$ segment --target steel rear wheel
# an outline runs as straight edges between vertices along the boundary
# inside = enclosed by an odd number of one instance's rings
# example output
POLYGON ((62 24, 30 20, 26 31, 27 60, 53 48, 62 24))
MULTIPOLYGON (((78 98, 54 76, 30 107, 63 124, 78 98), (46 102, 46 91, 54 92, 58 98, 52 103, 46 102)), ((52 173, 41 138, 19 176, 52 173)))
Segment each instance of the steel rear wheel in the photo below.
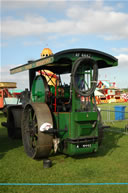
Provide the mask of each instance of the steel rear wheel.
POLYGON ((51 113, 47 105, 47 104, 38 103, 34 103, 32 104, 27 104, 24 109, 22 117, 22 138, 25 151, 26 152, 28 156, 32 157, 33 159, 44 158, 48 157, 52 148, 52 144, 53 136, 48 134, 43 134, 45 133, 40 132, 40 127, 43 123, 47 122, 53 125, 51 113))
POLYGON ((13 139, 21 139, 21 117, 23 109, 21 105, 17 106, 16 105, 12 105, 8 108, 7 117, 7 126, 8 136, 13 139))

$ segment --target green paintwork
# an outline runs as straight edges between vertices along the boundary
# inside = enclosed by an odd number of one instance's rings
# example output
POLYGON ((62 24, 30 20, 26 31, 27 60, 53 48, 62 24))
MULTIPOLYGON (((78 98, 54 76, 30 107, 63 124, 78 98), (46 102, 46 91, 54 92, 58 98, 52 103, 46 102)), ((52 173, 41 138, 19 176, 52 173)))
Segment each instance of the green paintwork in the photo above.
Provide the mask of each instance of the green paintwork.
POLYGON ((33 81, 32 90, 32 97, 31 95, 32 102, 40 102, 44 103, 45 101, 45 88, 44 83, 41 77, 39 76, 40 77, 35 77, 37 78, 33 81))
MULTIPOLYGON (((83 137, 94 136, 98 136, 98 134, 97 127, 93 128, 93 125, 94 121, 97 121, 97 112, 87 112, 89 113, 83 112, 78 112, 72 113, 68 112, 70 113, 54 113, 54 124, 59 131, 67 129, 68 130, 67 134, 66 132, 60 132, 59 137, 61 140, 60 151, 66 154, 70 155, 74 155, 86 153, 93 152, 98 150, 98 143, 89 143, 90 147, 85 147, 78 148, 77 145, 72 144, 68 142, 64 142, 68 138, 75 139, 83 137), (66 144, 64 145, 63 143, 64 143, 66 144)), ((84 145, 86 146, 86 144, 84 145)))
MULTIPOLYGON (((44 80, 41 76, 37 76, 34 80, 32 85, 31 98, 32 102, 37 103, 41 102, 42 103, 47 103, 51 111, 53 119, 53 129, 58 130, 57 136, 56 137, 60 139, 59 150, 61 152, 72 156, 75 155, 89 153, 98 151, 98 122, 99 124, 98 117, 98 112, 93 109, 93 96, 86 97, 86 102, 90 105, 89 110, 86 110, 81 100, 81 96, 77 94, 73 87, 72 78, 70 85, 66 86, 67 85, 61 85, 57 86, 56 95, 55 94, 55 86, 48 86, 49 92, 46 88, 46 84, 44 80), (58 89, 62 87, 64 91, 64 95, 59 96, 58 89), (64 112, 63 105, 65 105, 65 110, 68 104, 72 108, 67 108, 68 110, 64 112), (55 100, 59 110, 61 111, 55 112, 55 107, 55 100), (47 102, 46 98, 51 97, 47 102)), ((86 49, 74 49, 70 50, 66 50, 45 58, 37 60, 27 64, 10 70, 11 75, 12 74, 23 71, 32 69, 35 71, 43 70, 44 69, 49 70, 58 75, 69 73, 71 73, 74 63, 78 58, 83 56, 87 58, 92 59, 97 62, 98 68, 104 68, 116 66, 118 65, 118 60, 112 56, 108 54, 96 50, 86 49)), ((88 65, 87 67, 84 62, 80 64, 84 66, 80 67, 78 71, 78 76, 80 73, 79 79, 79 83, 86 75, 90 77, 90 82, 87 88, 91 88, 92 75, 92 67, 88 65)), ((83 84, 87 84, 86 82, 83 84)))

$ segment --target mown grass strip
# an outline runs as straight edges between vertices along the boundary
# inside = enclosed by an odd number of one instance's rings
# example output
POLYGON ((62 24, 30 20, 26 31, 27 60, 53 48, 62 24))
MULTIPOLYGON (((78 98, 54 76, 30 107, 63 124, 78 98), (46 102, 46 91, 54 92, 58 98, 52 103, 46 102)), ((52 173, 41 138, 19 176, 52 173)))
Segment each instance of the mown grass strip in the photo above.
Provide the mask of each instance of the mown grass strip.
POLYGON ((58 186, 71 185, 71 186, 74 185, 72 186, 76 185, 74 186, 78 185, 79 186, 84 185, 85 186, 94 185, 98 186, 96 185, 128 185, 128 183, 0 183, 0 186, 30 186, 28 185, 35 186, 50 186, 48 185, 52 186, 56 186, 54 185, 58 186))

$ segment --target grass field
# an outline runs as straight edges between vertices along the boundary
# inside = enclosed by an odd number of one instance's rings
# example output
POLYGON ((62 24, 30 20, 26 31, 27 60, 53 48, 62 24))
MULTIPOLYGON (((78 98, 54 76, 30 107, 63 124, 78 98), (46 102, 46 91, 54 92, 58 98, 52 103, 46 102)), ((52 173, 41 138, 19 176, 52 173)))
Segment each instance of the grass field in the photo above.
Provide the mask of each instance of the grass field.
MULTIPOLYGON (((123 118, 128 119, 128 103, 118 103, 114 104, 116 103, 113 103, 109 104, 102 104, 97 106, 101 109, 102 118, 103 120, 108 122, 113 121, 115 120, 115 113, 116 115, 120 114, 119 110, 116 108, 116 114, 115 111, 115 106, 124 106, 126 107, 122 109, 122 108, 120 109, 124 110, 125 114, 122 114, 122 117, 125 117, 123 118)), ((123 111, 121 112, 122 113, 123 113, 123 111)), ((119 116, 116 116, 116 118, 117 117, 119 116)))
MULTIPOLYGON (((97 153, 78 157, 68 157, 65 155, 59 154, 55 156, 51 154, 50 158, 52 161, 53 165, 51 168, 45 169, 43 167, 43 161, 41 160, 39 161, 33 160, 24 153, 24 149, 21 140, 12 140, 7 137, 7 130, 0 125, 0 183, 128 183, 128 135, 123 135, 122 133, 118 133, 109 131, 105 131, 104 136, 103 142, 97 153)), ((81 193, 87 192, 88 193, 109 193, 113 192, 118 193, 128 193, 128 185, 99 185, 77 186, 73 185, 67 186, 62 185, 57 186, 53 185, 41 186, 40 185, 36 186, 28 185, 30 186, 0 186, 0 193, 8 192, 9 193, 37 193, 41 192, 45 193, 61 193, 72 193, 76 192, 81 193)), ((119 129, 119 127, 123 127, 124 122, 120 122, 120 126, 118 122, 114 122, 113 130, 119 129)), ((6 120, 0 112, 0 122, 6 120)), ((104 107, 104 105, 100 105, 100 108, 104 107)))

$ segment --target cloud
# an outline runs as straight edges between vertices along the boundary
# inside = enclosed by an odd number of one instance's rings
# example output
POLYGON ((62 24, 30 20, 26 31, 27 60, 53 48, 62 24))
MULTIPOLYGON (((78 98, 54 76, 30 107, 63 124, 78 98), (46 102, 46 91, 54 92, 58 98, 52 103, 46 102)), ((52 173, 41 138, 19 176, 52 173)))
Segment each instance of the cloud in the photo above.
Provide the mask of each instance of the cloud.
POLYGON ((128 52, 128 48, 112 48, 111 50, 117 53, 124 53, 128 52))
POLYGON ((119 66, 110 68, 102 69, 99 71, 100 76, 99 79, 101 80, 105 80, 105 79, 116 82, 116 86, 120 88, 128 88, 128 72, 127 74, 128 70, 128 54, 120 54, 114 57, 118 58, 118 65, 119 66))
POLYGON ((59 6, 61 9, 60 4, 62 5, 62 9, 63 7, 66 3, 69 0, 57 0, 59 1, 51 0, 37 0, 36 2, 33 0, 2 0, 2 3, 1 4, 3 9, 10 10, 8 11, 13 10, 11 11, 16 10, 18 10, 29 9, 29 10, 34 8, 35 9, 50 9, 51 7, 56 9, 59 6))
POLYGON ((115 74, 117 83, 118 86, 122 88, 128 88, 128 54, 121 54, 117 56, 118 60, 118 64, 119 64, 116 70, 113 74, 115 74))
POLYGON ((10 75, 10 69, 16 66, 12 65, 8 65, 4 66, 2 64, 0 72, 0 81, 3 82, 16 82, 17 84, 17 88, 22 89, 29 88, 28 72, 29 71, 21 72, 19 77, 19 73, 12 75, 10 75))
POLYGON ((49 35, 53 34, 60 35, 71 35, 75 34, 80 35, 82 34, 87 35, 96 35, 101 37, 105 39, 105 40, 126 39, 128 38, 128 27, 127 23, 128 19, 128 14, 117 11, 112 7, 104 5, 102 1, 92 1, 91 5, 89 6, 84 6, 78 5, 78 3, 75 5, 69 6, 64 13, 65 14, 65 18, 63 18, 59 19, 59 15, 54 16, 54 20, 51 21, 43 15, 26 15, 21 19, 13 17, 7 17, 2 20, 2 33, 8 37, 31 36, 29 35, 40 36, 44 34, 49 34, 49 35))
MULTIPOLYGON (((120 67, 126 67, 127 69, 128 70, 128 54, 120 54, 120 55, 116 56, 118 58, 119 61, 118 61, 120 67)), ((127 72, 128 72, 128 71, 127 72)))

